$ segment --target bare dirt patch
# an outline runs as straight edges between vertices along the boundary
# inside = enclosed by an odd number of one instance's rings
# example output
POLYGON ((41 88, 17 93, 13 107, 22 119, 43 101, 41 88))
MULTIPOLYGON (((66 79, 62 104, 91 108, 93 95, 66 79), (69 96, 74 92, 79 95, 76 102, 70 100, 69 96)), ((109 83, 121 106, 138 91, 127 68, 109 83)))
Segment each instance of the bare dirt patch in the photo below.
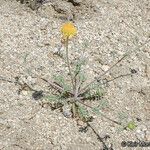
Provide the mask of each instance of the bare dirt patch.
MULTIPOLYGON (((43 90, 44 94, 48 94, 50 90, 48 85, 39 79, 41 77, 51 80, 53 74, 63 72, 68 69, 63 65, 64 63, 60 56, 54 54, 59 48, 63 54, 64 50, 61 46, 60 26, 67 20, 69 15, 73 15, 73 20, 78 29, 78 36, 71 42, 70 49, 70 54, 73 61, 83 50, 88 60, 86 67, 87 75, 89 81, 106 70, 128 51, 134 51, 128 58, 123 61, 107 74, 104 78, 111 79, 119 75, 130 73, 134 69, 138 72, 131 76, 120 78, 111 82, 105 90, 104 102, 109 104, 101 110, 109 117, 115 120, 120 120, 126 118, 126 121, 134 120, 137 125, 134 131, 126 130, 122 130, 117 125, 102 117, 95 115, 92 124, 97 132, 101 136, 108 147, 117 150, 122 150, 121 141, 150 141, 149 133, 150 129, 149 111, 150 100, 149 102, 150 84, 149 72, 150 56, 150 43, 148 42, 150 30, 149 11, 149 1, 145 0, 117 1, 119 0, 105 1, 82 1, 78 5, 73 1, 50 1, 50 3, 46 3, 36 11, 33 11, 29 8, 21 4, 15 0, 1 0, 0 5, 0 96, 0 149, 6 150, 33 149, 47 150, 48 149, 67 150, 86 149, 93 150, 104 149, 104 145, 98 140, 90 127, 86 133, 79 132, 79 127, 74 119, 64 117, 62 113, 58 110, 52 111, 48 104, 42 105, 42 101, 46 99, 36 100, 32 98, 33 91, 26 88, 18 94, 18 90, 22 87, 15 83, 18 77, 21 83, 26 83, 36 90, 43 90), (65 17, 66 19, 59 19, 65 17)), ((92 102, 89 104, 94 105, 92 102)))

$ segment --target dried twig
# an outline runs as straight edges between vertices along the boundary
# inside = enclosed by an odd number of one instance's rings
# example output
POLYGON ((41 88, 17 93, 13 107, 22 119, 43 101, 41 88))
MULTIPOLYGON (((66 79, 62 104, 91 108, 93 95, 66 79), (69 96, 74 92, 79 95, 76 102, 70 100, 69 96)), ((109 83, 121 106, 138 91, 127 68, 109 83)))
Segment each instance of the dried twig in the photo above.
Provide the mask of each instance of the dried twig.
POLYGON ((106 81, 104 84, 110 82, 111 82, 119 78, 132 75, 132 73, 127 73, 129 74, 125 74, 114 77, 113 79, 107 80, 106 81))
MULTIPOLYGON (((64 92, 64 88, 62 87, 57 83, 57 84, 53 82, 47 80, 43 78, 39 78, 46 82, 55 89, 59 91, 60 92, 64 92)), ((72 96, 75 95, 70 91, 65 91, 72 96)))
POLYGON ((96 131, 92 125, 88 122, 87 121, 87 126, 89 126, 97 137, 99 141, 103 144, 103 149, 105 150, 109 150, 108 146, 107 146, 103 140, 102 136, 101 138, 100 136, 96 131))
POLYGON ((0 75, 0 80, 3 81, 11 83, 15 83, 16 84, 18 82, 10 80, 5 78, 1 76, 0 75))
POLYGON ((110 71, 118 64, 124 59, 137 49, 140 49, 147 44, 150 40, 147 40, 145 43, 140 46, 138 46, 133 50, 129 52, 128 52, 120 59, 114 64, 106 71, 97 78, 92 81, 84 87, 83 87, 79 93, 78 92, 78 96, 84 93, 88 90, 89 86, 91 85, 98 80, 99 80, 110 71))
POLYGON ((92 81, 83 88, 81 90, 78 95, 80 95, 86 92, 91 84, 92 84, 96 81, 99 80, 106 74, 111 70, 119 63, 128 55, 125 55, 120 59, 106 71, 101 75, 97 78, 92 81))
POLYGON ((21 87, 20 88, 18 92, 20 94, 21 91, 25 90, 36 91, 36 90, 31 87, 26 83, 21 83, 19 82, 19 78, 17 77, 16 76, 15 81, 14 81, 7 79, 3 78, 5 77, 0 76, 0 80, 3 81, 11 83, 14 83, 16 86, 17 84, 21 87))
MULTIPOLYGON (((108 120, 114 123, 122 126, 123 125, 119 122, 112 119, 108 117, 102 113, 101 112, 101 116, 102 116, 108 120)), ((84 103, 80 100, 78 100, 78 102, 86 106, 87 107, 92 108, 90 109, 95 109, 93 107, 88 105, 84 103)))

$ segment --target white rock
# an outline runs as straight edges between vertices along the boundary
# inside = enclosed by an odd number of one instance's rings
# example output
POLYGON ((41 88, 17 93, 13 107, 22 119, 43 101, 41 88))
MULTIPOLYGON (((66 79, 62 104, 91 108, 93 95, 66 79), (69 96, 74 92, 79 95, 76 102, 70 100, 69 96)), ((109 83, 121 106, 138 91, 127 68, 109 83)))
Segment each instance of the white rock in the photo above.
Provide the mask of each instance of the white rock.
POLYGON ((101 68, 105 71, 107 71, 110 67, 107 65, 103 65, 101 68))

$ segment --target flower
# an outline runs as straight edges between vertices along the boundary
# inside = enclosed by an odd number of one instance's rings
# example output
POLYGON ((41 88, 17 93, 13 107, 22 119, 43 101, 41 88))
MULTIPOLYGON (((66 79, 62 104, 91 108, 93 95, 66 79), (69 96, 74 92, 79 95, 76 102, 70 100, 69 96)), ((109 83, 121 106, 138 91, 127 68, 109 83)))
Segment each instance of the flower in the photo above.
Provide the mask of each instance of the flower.
POLYGON ((77 28, 72 24, 74 23, 69 22, 67 23, 66 23, 62 26, 61 31, 61 32, 63 36, 63 38, 64 40, 69 39, 76 35, 77 33, 77 28))

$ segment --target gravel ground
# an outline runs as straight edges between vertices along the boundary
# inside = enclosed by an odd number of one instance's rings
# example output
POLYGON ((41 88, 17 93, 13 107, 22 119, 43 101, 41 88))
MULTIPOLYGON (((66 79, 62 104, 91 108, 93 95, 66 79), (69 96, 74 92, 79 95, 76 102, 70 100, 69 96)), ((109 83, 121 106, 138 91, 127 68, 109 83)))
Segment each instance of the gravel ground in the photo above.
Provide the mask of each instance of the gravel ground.
MULTIPOLYGON (((37 77, 42 77, 50 80, 55 73, 62 73, 66 68, 62 59, 54 53, 60 49, 62 54, 64 50, 61 46, 61 42, 60 28, 63 23, 67 21, 69 11, 58 12, 58 9, 54 9, 53 2, 45 4, 36 12, 31 10, 25 6, 14 0, 1 0, 0 5, 0 96, 0 149, 7 150, 82 150, 98 150, 103 149, 102 143, 98 141, 96 136, 90 128, 86 133, 78 132, 79 128, 75 120, 69 118, 65 118, 58 110, 52 112, 49 105, 45 105, 41 108, 41 101, 37 101, 32 98, 32 91, 25 90, 18 94, 19 86, 1 79, 5 79, 14 81, 17 76, 21 82, 25 82, 33 88, 37 90, 43 90, 49 93, 49 86, 37 77)), ((138 72, 132 76, 122 77, 110 83, 106 89, 103 101, 107 102, 108 106, 102 110, 108 117, 117 120, 127 115, 127 121, 134 120, 138 126, 134 131, 126 130, 122 130, 115 124, 100 116, 94 116, 95 118, 91 124, 101 137, 110 136, 105 142, 108 147, 112 147, 114 150, 133 149, 129 147, 124 148, 120 146, 122 141, 150 141, 150 72, 150 42, 146 42, 150 39, 150 4, 148 0, 98 0, 94 0, 91 7, 85 5, 77 6, 72 6, 75 14, 79 9, 81 13, 75 15, 74 22, 78 29, 78 34, 70 44, 70 56, 72 60, 81 55, 83 51, 88 60, 85 67, 89 80, 106 70, 127 52, 132 52, 130 56, 104 76, 108 79, 124 74, 129 73, 134 69, 138 72)), ((135 147, 138 150, 147 150, 148 148, 135 147)), ((64 7, 58 3, 56 4, 63 9, 64 7)), ((92 1, 87 0, 88 3, 92 1)))

